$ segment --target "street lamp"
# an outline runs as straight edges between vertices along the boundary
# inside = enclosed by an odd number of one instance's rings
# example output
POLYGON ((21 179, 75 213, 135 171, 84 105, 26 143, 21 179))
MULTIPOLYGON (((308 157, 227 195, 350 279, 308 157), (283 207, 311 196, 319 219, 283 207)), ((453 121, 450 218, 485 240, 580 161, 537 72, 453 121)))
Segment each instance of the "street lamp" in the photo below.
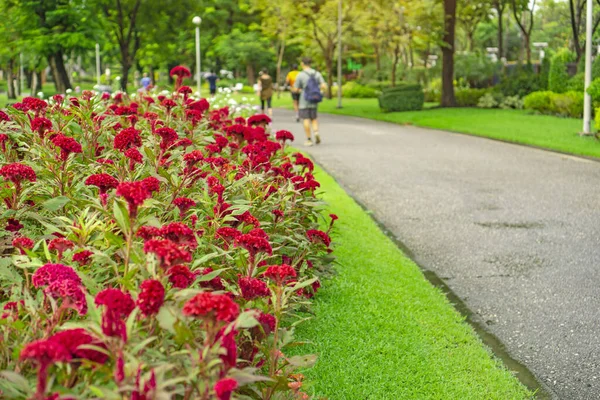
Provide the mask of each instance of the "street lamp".
POLYGON ((342 0, 338 0, 338 61, 337 69, 338 93, 338 101, 337 108, 342 108, 342 0))
POLYGON ((200 16, 195 16, 192 21, 196 26, 196 57, 197 77, 196 75, 197 81, 197 92, 199 97, 201 97, 201 60, 200 37, 200 25, 202 20, 200 16))
POLYGON ((587 91, 592 81, 592 50, 593 20, 593 0, 587 0, 586 19, 586 39, 585 56, 584 105, 583 128, 582 135, 591 135, 591 124, 592 104, 592 100, 590 95, 587 91))
POLYGON ((96 73, 97 85, 100 86, 101 82, 101 77, 100 54, 100 47, 99 43, 96 43, 95 47, 96 53, 96 73))

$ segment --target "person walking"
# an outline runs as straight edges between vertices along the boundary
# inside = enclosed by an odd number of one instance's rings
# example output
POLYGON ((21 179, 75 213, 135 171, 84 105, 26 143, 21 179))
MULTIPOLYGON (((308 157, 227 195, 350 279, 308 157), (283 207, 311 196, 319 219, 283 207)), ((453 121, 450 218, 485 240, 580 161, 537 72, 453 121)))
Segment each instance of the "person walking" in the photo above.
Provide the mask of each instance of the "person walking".
POLYGON ((258 90, 261 103, 261 109, 264 114, 265 110, 265 102, 266 104, 269 117, 272 117, 272 104, 273 86, 273 82, 271 77, 268 73, 266 68, 263 68, 259 73, 258 90))
POLYGON ((323 100, 322 92, 326 87, 322 74, 311 67, 312 59, 308 57, 304 57, 301 63, 302 70, 297 76, 294 85, 295 92, 299 94, 299 117, 303 120, 303 124, 306 136, 305 146, 312 146, 313 144, 311 137, 311 128, 314 135, 316 145, 322 142, 319 133, 319 127, 317 115, 318 104, 323 100))
POLYGON ((217 89, 217 85, 216 84, 219 79, 217 75, 215 74, 213 70, 212 69, 208 75, 207 74, 206 80, 208 81, 209 85, 210 95, 215 97, 217 89))
POLYGON ((299 103, 300 93, 294 91, 294 86, 297 76, 299 73, 297 64, 293 64, 291 69, 288 73, 286 77, 286 84, 290 87, 294 110, 296 113, 296 122, 300 122, 299 111, 299 103))
POLYGON ((142 80, 141 78, 140 83, 144 91, 148 91, 152 82, 149 76, 148 77, 148 73, 144 72, 143 75, 142 80))

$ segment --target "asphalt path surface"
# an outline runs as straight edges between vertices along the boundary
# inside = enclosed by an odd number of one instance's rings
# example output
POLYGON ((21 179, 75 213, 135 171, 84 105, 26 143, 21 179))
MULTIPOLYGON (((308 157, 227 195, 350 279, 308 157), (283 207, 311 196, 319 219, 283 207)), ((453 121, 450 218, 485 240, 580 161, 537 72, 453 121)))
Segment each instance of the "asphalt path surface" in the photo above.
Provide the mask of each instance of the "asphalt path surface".
POLYGON ((333 115, 320 115, 322 144, 303 148, 304 136, 301 124, 295 122, 290 111, 276 110, 274 129, 289 129, 296 137, 294 145, 306 151, 331 174, 408 248, 420 266, 437 274, 472 311, 477 322, 484 326, 503 343, 511 356, 528 367, 553 396, 562 399, 600 399, 600 162, 460 134, 333 115))

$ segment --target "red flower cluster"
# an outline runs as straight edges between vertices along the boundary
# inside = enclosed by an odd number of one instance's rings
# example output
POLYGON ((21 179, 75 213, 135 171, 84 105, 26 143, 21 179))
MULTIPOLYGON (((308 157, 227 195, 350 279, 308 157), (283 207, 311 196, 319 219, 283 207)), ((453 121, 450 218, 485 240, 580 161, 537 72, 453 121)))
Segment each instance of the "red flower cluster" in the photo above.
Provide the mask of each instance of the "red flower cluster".
POLYGON ((141 290, 137 300, 137 305, 144 316, 149 316, 157 314, 164 301, 165 294, 165 290, 160 281, 151 279, 143 282, 140 286, 141 290))
POLYGON ((52 129, 52 123, 49 119, 42 117, 35 117, 31 122, 31 128, 33 132, 37 132, 41 138, 43 138, 45 134, 45 132, 51 129, 52 129))
POLYGON ((62 161, 66 161, 69 155, 73 153, 82 153, 82 148, 81 144, 76 141, 76 140, 60 133, 53 136, 51 140, 53 144, 61 149, 61 154, 60 158, 62 161))
POLYGON ((160 144, 160 148, 164 150, 168 149, 179 138, 177 133, 174 129, 166 127, 156 129, 156 134, 160 136, 162 140, 160 144))
POLYGON ((16 185, 20 184, 24 180, 35 182, 37 178, 35 173, 33 169, 26 165, 19 163, 13 163, 11 164, 7 164, 0 168, 0 174, 4 179, 12 181, 16 185))
POLYGON ((331 240, 329 236, 325 232, 318 230, 308 230, 306 233, 308 238, 314 243, 321 243, 325 245, 327 247, 329 247, 331 243, 331 240))
POLYGON ((105 306, 102 321, 102 329, 104 334, 108 336, 113 336, 120 337, 123 341, 127 340, 126 326, 123 320, 128 317, 135 307, 135 304, 130 294, 122 292, 121 290, 109 288, 98 293, 95 299, 96 306, 105 306))
POLYGON ((189 287, 195 281, 196 275, 190 271, 187 266, 180 265, 176 265, 168 269, 166 275, 167 273, 169 281, 174 288, 179 288, 183 289, 189 287))
POLYGON ((219 294, 215 294, 211 292, 203 292, 198 294, 186 302, 183 308, 183 314, 187 316, 204 318, 226 322, 230 322, 236 319, 239 314, 239 306, 227 295, 219 294))
POLYGON ((246 277, 239 277, 238 282, 243 299, 250 300, 260 297, 268 297, 271 293, 266 283, 258 278, 246 277))
POLYGON ((98 339, 94 337, 85 330, 80 328, 70 329, 56 333, 47 340, 58 344, 66 349, 69 354, 71 359, 84 359, 95 363, 102 364, 106 363, 108 356, 101 352, 93 349, 81 348, 83 346, 94 346, 106 349, 106 346, 98 339))
POLYGON ((150 177, 140 181, 128 182, 123 182, 118 185, 116 193, 117 195, 122 197, 128 202, 130 217, 135 218, 137 214, 138 207, 144 203, 144 201, 152 196, 152 192, 159 190, 159 182, 156 178, 150 177))
POLYGON ((267 278, 271 279, 277 283, 278 285, 282 285, 291 279, 297 276, 296 272, 292 266, 284 264, 280 265, 276 265, 268 266, 264 274, 267 278))
POLYGON ((81 280, 74 270, 72 268, 62 264, 55 264, 49 263, 37 269, 32 276, 32 284, 37 288, 48 285, 56 281, 71 280, 81 285, 81 280))
POLYGON ((164 226, 160 230, 160 235, 164 238, 169 240, 177 244, 194 249, 197 247, 197 241, 194 234, 193 230, 186 225, 182 223, 178 222, 174 222, 164 226))
POLYGON ((129 127, 120 131, 115 137, 113 141, 113 147, 119 151, 124 152, 128 149, 134 147, 140 147, 142 144, 141 136, 140 135, 141 131, 137 130, 133 127, 129 127))
POLYGON ((73 280, 67 279, 52 282, 44 289, 44 293, 49 296, 56 299, 60 298, 63 299, 63 306, 65 305, 64 301, 67 301, 68 308, 73 308, 81 315, 85 315, 87 312, 87 302, 84 290, 80 284, 73 280))
POLYGON ((241 247, 245 249, 249 252, 252 257, 259 253, 266 253, 272 256, 272 249, 268 239, 260 235, 249 233, 247 234, 243 234, 237 237, 235 241, 236 246, 241 247))
POLYGON ((78 252, 73 255, 72 260, 73 262, 77 262, 80 266, 83 266, 89 264, 91 256, 94 254, 92 251, 87 250, 83 250, 78 252))
POLYGON ((51 240, 48 245, 48 250, 52 251, 56 251, 58 254, 58 260, 61 260, 64 252, 74 248, 74 243, 67 239, 59 237, 51 240))
POLYGON ((26 254, 25 251, 27 249, 31 249, 35 246, 33 240, 27 237, 21 236, 23 237, 18 237, 13 240, 12 243, 13 247, 17 248, 23 256, 26 254))
POLYGON ((117 188, 119 184, 118 180, 112 176, 108 174, 104 173, 96 174, 90 176, 86 179, 85 184, 89 186, 94 186, 98 187, 100 194, 105 194, 108 190, 117 188))
MULTIPOLYGON (((221 278, 217 276, 210 280, 206 281, 202 281, 200 282, 200 286, 204 288, 208 288, 212 289, 216 291, 223 290, 225 290, 225 287, 221 278)), ((198 275, 207 275, 213 272, 213 268, 207 267, 209 268, 204 268, 198 275)))
POLYGON ((290 141, 294 141, 294 137, 292 133, 288 131, 284 130, 281 130, 276 132, 275 136, 277 140, 284 142, 288 140, 290 141))
POLYGON ((144 252, 155 254, 159 261, 160 266, 165 269, 172 266, 190 262, 192 258, 191 253, 181 247, 177 244, 167 239, 160 240, 156 239, 150 239, 144 243, 144 252))
POLYGON ((195 201, 191 199, 183 197, 180 197, 173 200, 173 204, 177 207, 179 208, 180 213, 180 217, 182 220, 185 214, 188 210, 196 205, 195 201))
POLYGON ((215 384, 214 389, 217 396, 218 400, 230 400, 232 392, 238 387, 237 380, 230 378, 225 378, 220 380, 215 384))
POLYGON ((271 118, 264 114, 256 114, 248 118, 247 122, 249 126, 266 125, 270 123, 271 123, 271 118))

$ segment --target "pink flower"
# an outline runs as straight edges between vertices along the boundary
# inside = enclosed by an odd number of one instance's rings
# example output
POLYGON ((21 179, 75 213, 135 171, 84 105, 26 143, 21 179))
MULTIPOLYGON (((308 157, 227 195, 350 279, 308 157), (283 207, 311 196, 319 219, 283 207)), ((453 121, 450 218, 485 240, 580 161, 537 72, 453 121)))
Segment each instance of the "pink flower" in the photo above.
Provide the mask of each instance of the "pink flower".
POLYGON ((137 305, 144 316, 149 316, 157 314, 164 301, 165 294, 165 290, 160 281, 151 279, 143 282, 140 286, 141 290, 137 300, 137 305))
POLYGON ((168 278, 173 287, 183 289, 189 287, 194 281, 196 277, 189 269, 187 266, 179 265, 169 268, 167 271, 168 278))
POLYGON ((75 359, 85 359, 100 364, 105 364, 108 358, 108 355, 93 349, 81 348, 79 347, 91 345, 106 349, 106 347, 99 339, 95 338, 85 330, 80 328, 70 329, 58 332, 48 339, 50 342, 54 342, 64 347, 70 355, 70 358, 75 359))
POLYGON ((186 302, 183 308, 183 314, 187 316, 214 319, 218 321, 229 322, 233 321, 239 314, 239 307, 228 295, 220 294, 215 294, 211 292, 203 292, 198 294, 186 302))
POLYGON ((230 378, 225 378, 220 380, 215 384, 214 389, 217 396, 218 400, 230 400, 232 392, 238 387, 237 380, 230 378))
POLYGON ((270 279, 274 281, 279 285, 283 285, 287 281, 297 276, 296 272, 292 266, 284 264, 280 265, 276 265, 268 266, 266 270, 263 275, 270 279))
POLYGON ((81 284, 81 280, 77 274, 72 268, 62 264, 56 264, 48 263, 36 270, 32 277, 32 284, 37 288, 48 285, 56 281, 71 280, 80 285, 81 284))
POLYGON ((48 245, 48 250, 52 251, 56 251, 58 254, 58 259, 61 260, 64 252, 67 250, 73 249, 74 247, 74 243, 67 239, 63 238, 57 238, 51 240, 48 245))
POLYGON ((25 250, 27 249, 31 249, 35 246, 33 240, 27 237, 22 236, 14 239, 12 242, 13 247, 14 247, 20 250, 21 255, 26 255, 25 250))
POLYGON ((77 262, 80 266, 83 266, 89 264, 91 256, 93 256, 94 252, 87 250, 83 250, 78 252, 73 255, 72 260, 73 262, 77 262))
POLYGON ((84 289, 76 281, 68 279, 61 280, 52 282, 44 289, 44 293, 49 296, 56 299, 60 298, 64 301, 68 301, 69 307, 77 311, 81 315, 85 315, 87 312, 87 302, 84 289))

